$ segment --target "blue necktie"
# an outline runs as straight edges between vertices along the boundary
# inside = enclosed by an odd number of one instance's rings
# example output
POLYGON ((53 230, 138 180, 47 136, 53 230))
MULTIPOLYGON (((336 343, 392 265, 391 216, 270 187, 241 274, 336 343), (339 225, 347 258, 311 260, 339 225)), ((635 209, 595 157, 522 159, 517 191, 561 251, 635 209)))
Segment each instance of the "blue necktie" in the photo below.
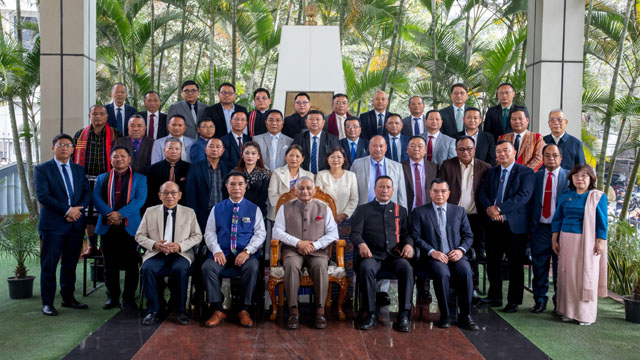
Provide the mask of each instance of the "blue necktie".
POLYGON ((117 112, 116 116, 117 120, 117 127, 122 133, 124 130, 123 120, 122 113, 122 109, 120 108, 116 108, 117 112))
POLYGON ((355 146, 356 144, 357 143, 353 142, 351 144, 350 157, 351 155, 351 161, 352 163, 355 159, 356 150, 355 146))
POLYGON ((398 159, 398 155, 396 143, 397 138, 396 137, 392 137, 392 159, 395 161, 399 161, 398 159))
POLYGON ((313 174, 317 174, 317 146, 318 148, 317 141, 317 136, 313 136, 313 141, 311 155, 311 161, 310 170, 313 174))
POLYGON ((383 116, 382 114, 378 114, 377 132, 378 135, 382 135, 383 131, 382 132, 383 126, 383 116))
POLYGON ((67 190, 67 192, 69 199, 69 205, 71 205, 73 197, 74 197, 74 193, 72 185, 66 169, 67 164, 61 164, 63 175, 67 190))
POLYGON ((133 152, 134 162, 137 158, 137 154, 139 149, 140 141, 141 140, 134 140, 133 145, 133 152))
POLYGON ((420 135, 420 130, 419 121, 422 119, 418 118, 414 118, 414 134, 415 136, 420 135))
POLYGON ((503 169, 502 172, 496 198, 495 205, 498 206, 502 204, 503 200, 503 194, 505 186, 506 177, 507 173, 507 169, 503 169))

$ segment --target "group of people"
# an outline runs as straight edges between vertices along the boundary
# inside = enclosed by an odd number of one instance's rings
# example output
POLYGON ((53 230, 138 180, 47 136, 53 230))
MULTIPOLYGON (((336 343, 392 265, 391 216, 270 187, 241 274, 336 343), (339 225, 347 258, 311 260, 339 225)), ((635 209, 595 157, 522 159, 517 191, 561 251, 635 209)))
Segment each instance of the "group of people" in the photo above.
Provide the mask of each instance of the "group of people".
POLYGON ((313 281, 316 329, 328 326, 324 310, 328 289, 329 246, 339 238, 347 240, 348 274, 356 274, 360 292, 359 327, 366 330, 375 327, 377 308, 389 302, 376 275, 382 268, 395 274, 399 286, 398 316, 393 328, 408 332, 414 287, 414 268, 426 271, 432 279, 441 317, 436 325, 446 329, 455 321, 460 328, 479 330, 471 315, 471 304, 477 300, 494 307, 503 306, 502 278, 504 258, 508 260, 509 288, 504 312, 516 312, 523 299, 525 250, 530 245, 533 274, 534 313, 544 312, 548 303, 549 269, 553 263, 554 313, 585 325, 596 321, 597 295, 606 290, 607 197, 595 189, 594 171, 585 164, 581 141, 565 132, 568 121, 560 108, 549 111, 550 135, 530 132, 528 108, 513 104, 515 89, 508 82, 498 87, 499 104, 488 109, 483 122, 481 110, 466 105, 468 91, 464 83, 451 86, 451 106, 426 112, 421 96, 410 97, 407 117, 388 112, 388 95, 380 90, 373 98, 373 109, 357 117, 348 114, 348 95, 334 94, 332 113, 326 115, 311 106, 312 98, 302 91, 294 99, 295 114, 285 117, 278 109, 271 109, 270 91, 260 88, 253 92, 255 110, 249 112, 235 102, 235 86, 225 82, 218 87, 219 103, 210 106, 199 101, 198 83, 190 80, 182 84, 183 101, 170 105, 168 115, 159 111, 161 100, 156 92, 147 92, 141 113, 127 104, 124 84, 114 84, 111 104, 91 106, 88 125, 72 137, 62 133, 53 139, 54 158, 35 168, 36 195, 42 206, 39 227, 42 239, 42 313, 55 316, 56 265, 61 258, 60 282, 63 308, 87 309, 74 298, 75 269, 86 231, 90 244, 82 256, 103 255, 107 296, 104 309, 136 307, 135 294, 139 276, 147 303, 143 324, 154 324, 166 309, 164 276, 170 276, 171 304, 181 325, 190 322, 185 311, 188 275, 192 273, 194 285, 205 292, 210 311, 204 326, 216 326, 225 320, 220 276, 234 270, 241 277, 239 323, 252 327, 251 308, 267 237, 280 240, 288 314, 286 326, 293 330, 299 326, 298 291, 304 267, 313 281), (486 259, 490 287, 486 298, 478 298, 478 262, 486 259), (317 188, 335 200, 335 214, 325 203, 314 198, 317 188), (296 199, 278 207, 279 198, 293 190, 296 199), (125 271, 124 290, 120 289, 120 269, 125 271), (145 250, 140 267, 138 246, 145 250))

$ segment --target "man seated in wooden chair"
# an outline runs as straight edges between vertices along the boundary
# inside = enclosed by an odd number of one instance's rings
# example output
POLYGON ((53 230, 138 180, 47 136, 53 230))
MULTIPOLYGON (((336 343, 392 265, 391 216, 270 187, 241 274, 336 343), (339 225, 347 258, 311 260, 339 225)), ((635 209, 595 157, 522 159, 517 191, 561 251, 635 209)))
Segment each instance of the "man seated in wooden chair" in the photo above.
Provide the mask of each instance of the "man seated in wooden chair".
POLYGON ((338 239, 338 229, 331 210, 325 203, 313 199, 315 192, 314 179, 304 176, 296 182, 295 192, 297 199, 284 204, 277 212, 273 229, 272 237, 282 242, 282 256, 284 268, 284 281, 290 313, 287 323, 287 328, 295 329, 299 326, 298 292, 303 271, 303 265, 308 267, 308 271, 313 283, 316 313, 315 327, 319 329, 326 329, 327 323, 324 311, 328 288, 328 271, 329 255, 326 248, 332 243, 338 239))

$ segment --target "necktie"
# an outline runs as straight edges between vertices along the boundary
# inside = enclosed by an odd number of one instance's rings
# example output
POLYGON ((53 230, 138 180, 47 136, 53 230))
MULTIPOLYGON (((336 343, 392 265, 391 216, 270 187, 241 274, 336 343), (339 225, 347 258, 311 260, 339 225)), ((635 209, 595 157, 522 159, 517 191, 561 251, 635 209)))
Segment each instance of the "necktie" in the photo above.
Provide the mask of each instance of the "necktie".
POLYGON ((502 121, 503 129, 506 134, 507 131, 507 122, 508 118, 509 108, 504 108, 503 111, 502 117, 502 121))
POLYGON ((423 186, 421 180, 420 168, 419 167, 420 164, 416 163, 415 164, 414 180, 415 190, 415 207, 417 207, 423 205, 423 186))
POLYGON ((419 123, 421 119, 419 118, 414 118, 414 135, 416 136, 420 134, 420 125, 419 123))
POLYGON ((197 114, 195 106, 195 104, 190 104, 191 112, 192 117, 194 122, 197 124, 197 114))
POLYGON ((355 159, 356 151, 356 144, 357 143, 353 142, 351 144, 350 156, 352 164, 355 159))
POLYGON ((383 116, 382 114, 378 114, 377 132, 378 135, 382 135, 383 123, 383 116))
POLYGON ((116 173, 116 180, 114 186, 114 200, 113 205, 114 203, 114 208, 119 206, 119 202, 122 191, 122 183, 123 175, 121 174, 116 173))
POLYGON ((430 135, 429 138, 427 146, 427 159, 428 161, 432 161, 433 144, 432 142, 433 136, 430 135))
POLYGON ((139 149, 140 141, 141 140, 134 140, 133 143, 133 152, 134 162, 137 158, 137 154, 139 149))
POLYGON ((503 200, 503 195, 504 189, 506 185, 505 182, 506 180, 507 170, 503 168, 502 172, 496 198, 495 205, 498 206, 502 204, 503 200))
POLYGON ((121 108, 117 108, 116 118, 117 120, 117 127, 122 133, 124 129, 122 110, 121 108))
POLYGON ((74 194, 73 188, 68 174, 66 168, 67 164, 61 164, 63 175, 67 190, 67 192, 69 200, 69 205, 71 205, 74 194))
POLYGON ((516 153, 516 159, 518 156, 520 144, 520 137, 519 133, 516 137, 514 144, 515 149, 516 153))
POLYGON ((553 173, 549 172, 546 183, 544 192, 542 216, 545 218, 549 218, 551 214, 552 187, 553 177, 553 173))
POLYGON ((456 111, 456 117, 455 115, 457 131, 460 132, 463 130, 463 109, 461 108, 457 108, 456 111))
POLYGON ((399 161, 398 158, 398 154, 397 147, 396 143, 397 137, 392 137, 392 159, 395 161, 399 161))
POLYGON ((243 137, 239 136, 237 137, 238 147, 240 154, 242 154, 243 147, 242 142, 242 138, 243 137))
POLYGON ((239 204, 234 204, 232 215, 231 231, 230 238, 230 248, 231 252, 235 255, 237 252, 236 248, 237 246, 238 221, 239 208, 239 204))
POLYGON ((154 132, 155 134, 155 128, 154 130, 155 124, 155 114, 150 114, 149 119, 148 132, 148 136, 153 139, 155 139, 154 132))
POLYGON ((278 151, 278 139, 276 136, 272 136, 271 141, 271 146, 272 144, 270 151, 270 170, 275 170, 276 168, 276 162, 278 151))
MULTIPOLYGON (((381 176, 382 176, 381 165, 380 163, 376 163, 376 179, 381 176)), ((375 179, 374 180, 375 182, 375 179)))
POLYGON ((317 136, 313 136, 313 141, 310 161, 311 161, 310 170, 313 174, 317 174, 317 153, 318 147, 317 140, 317 136))
POLYGON ((437 207, 438 211, 438 220, 441 238, 441 242, 442 252, 446 254, 450 252, 447 235, 446 228, 446 222, 444 209, 440 207, 437 207))
POLYGON ((175 182, 175 164, 170 164, 170 167, 169 180, 175 182))
POLYGON ((172 214, 173 210, 167 210, 167 215, 165 228, 164 235, 164 240, 168 242, 173 242, 173 218, 172 214))

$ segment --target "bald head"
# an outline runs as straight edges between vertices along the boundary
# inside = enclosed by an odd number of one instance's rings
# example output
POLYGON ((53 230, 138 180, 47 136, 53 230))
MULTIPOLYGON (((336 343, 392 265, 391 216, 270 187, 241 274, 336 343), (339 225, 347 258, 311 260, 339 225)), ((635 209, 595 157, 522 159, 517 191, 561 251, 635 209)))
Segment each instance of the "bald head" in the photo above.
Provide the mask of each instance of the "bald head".
POLYGON ((380 162, 384 157, 387 150, 387 146, 384 137, 379 135, 375 135, 377 136, 372 137, 369 144, 369 149, 370 155, 376 162, 380 162))

